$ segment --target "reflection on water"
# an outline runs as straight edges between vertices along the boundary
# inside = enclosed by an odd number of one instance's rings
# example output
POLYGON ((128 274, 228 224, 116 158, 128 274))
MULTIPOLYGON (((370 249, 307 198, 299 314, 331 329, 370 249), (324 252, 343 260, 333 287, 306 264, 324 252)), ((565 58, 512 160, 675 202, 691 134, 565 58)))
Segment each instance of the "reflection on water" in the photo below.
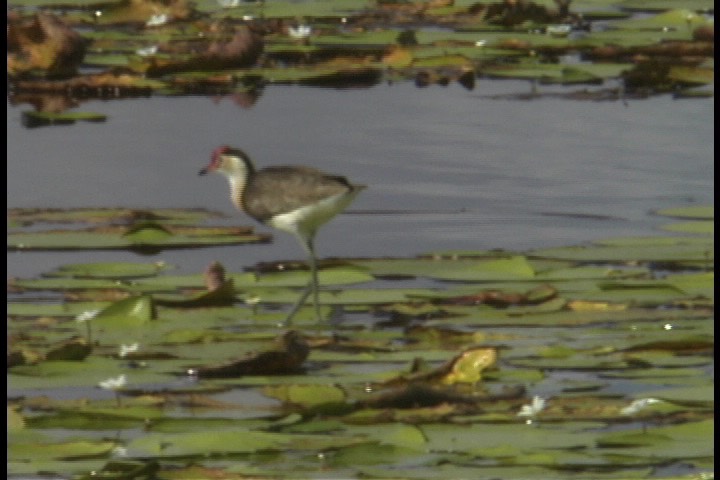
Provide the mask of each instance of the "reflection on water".
MULTIPOLYGON (((712 99, 676 100, 664 96, 642 101, 579 102, 538 95, 531 101, 508 101, 499 98, 529 90, 526 82, 482 80, 473 92, 456 85, 419 89, 410 84, 384 85, 368 89, 334 90, 273 85, 254 98, 191 96, 179 98, 158 97, 82 102, 81 110, 108 115, 107 122, 27 129, 20 125, 24 102, 8 102, 8 207, 201 207, 226 212, 228 224, 252 224, 252 220, 234 211, 221 178, 199 179, 196 174, 216 145, 227 144, 244 148, 260 167, 275 164, 307 164, 370 185, 356 200, 352 209, 323 228, 317 239, 320 256, 405 256, 439 250, 504 248, 517 249, 573 244, 613 236, 650 234, 667 220, 650 215, 653 209, 713 202, 714 105, 712 99)), ((272 259, 301 258, 293 239, 278 233, 273 244, 163 253, 159 257, 195 272, 214 259, 233 269, 272 259)), ((8 254, 8 275, 33 276, 65 262, 138 258, 122 251, 78 254, 8 254)))

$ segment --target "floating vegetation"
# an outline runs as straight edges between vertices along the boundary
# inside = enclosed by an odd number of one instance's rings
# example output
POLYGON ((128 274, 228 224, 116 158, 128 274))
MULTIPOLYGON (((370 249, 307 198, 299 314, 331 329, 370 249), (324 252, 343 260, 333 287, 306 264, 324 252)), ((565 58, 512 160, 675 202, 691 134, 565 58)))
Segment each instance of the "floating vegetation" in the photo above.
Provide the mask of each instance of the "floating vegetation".
POLYGON ((187 222, 219 215, 197 210, 184 212, 169 210, 152 211, 112 209, 93 209, 66 211, 16 209, 8 213, 8 224, 14 228, 7 235, 8 250, 54 250, 123 249, 151 253, 172 248, 196 248, 201 246, 267 242, 271 238, 266 234, 254 234, 252 227, 210 227, 188 226, 187 222), (71 221, 98 225, 86 228, 39 230, 39 223, 66 223, 71 221))
MULTIPOLYGON (((10 279, 8 301, 8 473, 11 477, 47 474, 78 478, 224 477, 269 475, 279 478, 313 477, 384 478, 658 478, 657 469, 683 466, 702 476, 713 471, 714 386, 711 373, 714 348, 714 240, 703 228, 692 233, 609 239, 588 245, 521 252, 491 251, 435 252, 413 258, 341 259, 320 262, 322 323, 317 324, 311 307, 301 310, 291 331, 282 329, 285 312, 309 278, 304 264, 266 265, 243 272, 230 272, 216 262, 194 275, 178 275, 164 262, 101 262, 60 265, 37 278, 10 279), (54 389, 72 392, 57 399, 54 389)), ((16 249, 14 232, 64 223, 79 228, 77 250, 95 249, 86 225, 128 227, 149 221, 172 237, 174 228, 195 228, 215 215, 201 210, 9 210, 8 249, 16 249)), ((675 218, 713 222, 714 208, 701 206, 657 212, 675 218)))
POLYGON ((456 1, 415 2, 287 0, 263 2, 203 0, 199 2, 142 0, 121 0, 101 4, 90 2, 70 3, 60 0, 22 0, 9 3, 8 38, 8 66, 10 101, 14 104, 31 103, 37 111, 24 114, 26 126, 57 125, 80 119, 94 121, 104 118, 98 113, 62 113, 86 98, 116 99, 148 95, 223 94, 248 97, 242 104, 250 107, 268 84, 294 84, 332 88, 367 87, 386 81, 413 81, 419 86, 459 84, 468 89, 475 88, 475 78, 513 78, 584 87, 566 96, 577 99, 638 98, 671 92, 678 98, 695 98, 710 94, 714 79, 714 22, 708 15, 714 8, 710 1, 682 2, 682 8, 668 1, 607 3, 558 1, 553 3, 528 1, 487 3, 456 1), (632 16, 635 11, 651 12, 639 18, 632 16))

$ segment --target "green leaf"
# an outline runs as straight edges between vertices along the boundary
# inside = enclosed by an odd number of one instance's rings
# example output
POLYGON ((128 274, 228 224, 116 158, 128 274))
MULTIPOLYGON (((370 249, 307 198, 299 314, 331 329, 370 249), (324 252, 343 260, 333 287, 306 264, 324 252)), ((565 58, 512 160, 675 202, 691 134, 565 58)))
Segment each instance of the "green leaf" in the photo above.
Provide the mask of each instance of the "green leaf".
POLYGON ((636 19, 630 19, 613 22, 612 27, 620 29, 636 29, 657 30, 661 31, 669 29, 675 29, 685 31, 689 36, 693 29, 704 25, 713 24, 701 15, 687 9, 674 9, 659 14, 644 18, 636 19))
POLYGON ((89 320, 92 324, 93 328, 97 327, 101 329, 125 329, 130 333, 131 329, 140 327, 152 320, 156 317, 155 309, 152 298, 146 295, 142 295, 135 297, 131 297, 113 303, 102 310, 93 318, 89 320))
POLYGON ((714 234, 714 221, 695 221, 693 222, 684 222, 665 225, 661 227, 664 230, 675 232, 698 234, 706 234, 710 235, 714 234))
POLYGON ((24 443, 10 442, 8 446, 8 455, 12 457, 14 461, 26 460, 31 462, 34 461, 52 459, 63 459, 68 460, 72 459, 95 458, 108 455, 115 446, 115 442, 101 441, 88 441, 81 440, 77 441, 72 441, 52 443, 24 443))
POLYGON ((694 296, 700 296, 714 300, 714 272, 705 272, 703 273, 673 274, 666 277, 665 281, 687 294, 694 296))
POLYGON ((704 220, 714 219, 714 205, 704 205, 702 206, 695 206, 671 208, 659 210, 655 212, 658 215, 680 218, 699 219, 706 219, 704 220))
POLYGON ((75 112, 68 112, 60 113, 33 111, 22 112, 22 120, 24 127, 33 128, 44 126, 59 125, 68 125, 73 124, 78 121, 99 122, 103 122, 107 119, 106 115, 97 113, 75 112))
POLYGON ((505 258, 477 259, 460 259, 456 260, 420 258, 416 259, 402 259, 357 261, 353 263, 366 267, 371 274, 378 276, 391 276, 395 275, 414 276, 423 276, 440 280, 459 281, 502 281, 507 280, 530 279, 535 276, 535 272, 525 256, 516 255, 505 258))
POLYGON ((173 232, 157 223, 129 230, 118 227, 108 227, 79 230, 58 230, 42 232, 10 232, 7 237, 8 250, 72 250, 95 249, 144 249, 153 251, 171 248, 189 248, 216 245, 234 245, 248 243, 266 242, 268 237, 232 227, 222 228, 218 227, 208 228, 194 227, 176 228, 173 232))
POLYGON ((678 241, 673 243, 665 242, 648 242, 644 244, 639 241, 632 244, 602 244, 590 246, 565 247, 534 250, 530 252, 528 256, 543 258, 550 258, 583 262, 662 262, 707 261, 713 258, 712 242, 700 244, 678 241))
POLYGON ((329 404, 343 404, 346 398, 346 394, 341 388, 331 385, 280 385, 276 386, 268 386, 263 389, 264 394, 290 404, 300 405, 305 408, 311 408, 329 404))
POLYGON ((136 278, 153 276, 169 267, 161 263, 138 263, 116 262, 100 262, 98 263, 86 263, 67 265, 62 266, 46 275, 52 277, 89 278, 136 278))

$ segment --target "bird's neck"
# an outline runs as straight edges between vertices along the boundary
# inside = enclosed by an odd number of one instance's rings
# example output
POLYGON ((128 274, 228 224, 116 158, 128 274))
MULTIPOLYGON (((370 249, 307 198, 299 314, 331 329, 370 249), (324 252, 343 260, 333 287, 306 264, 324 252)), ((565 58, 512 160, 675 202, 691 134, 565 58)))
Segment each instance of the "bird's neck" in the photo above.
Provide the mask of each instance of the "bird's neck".
POLYGON ((243 203, 242 199, 246 184, 246 179, 239 176, 228 176, 230 187, 230 196, 233 203, 239 210, 244 211, 243 203))

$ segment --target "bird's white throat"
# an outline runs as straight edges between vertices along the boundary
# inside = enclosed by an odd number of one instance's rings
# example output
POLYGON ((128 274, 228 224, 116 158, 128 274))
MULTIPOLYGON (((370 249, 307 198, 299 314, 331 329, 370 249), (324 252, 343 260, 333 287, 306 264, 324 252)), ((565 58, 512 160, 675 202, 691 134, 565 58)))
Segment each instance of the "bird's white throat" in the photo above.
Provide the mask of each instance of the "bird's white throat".
POLYGON ((242 211, 245 211, 242 200, 243 194, 246 184, 246 180, 245 175, 236 175, 226 174, 230 185, 230 196, 231 200, 235 207, 242 211))

